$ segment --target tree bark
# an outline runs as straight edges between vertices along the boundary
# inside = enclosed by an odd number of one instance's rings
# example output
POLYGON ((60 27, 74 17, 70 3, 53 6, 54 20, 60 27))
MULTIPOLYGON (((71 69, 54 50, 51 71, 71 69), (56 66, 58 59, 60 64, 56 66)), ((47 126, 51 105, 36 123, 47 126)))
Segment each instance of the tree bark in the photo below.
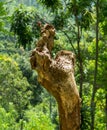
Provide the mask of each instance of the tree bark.
MULTIPOLYGON (((79 62, 79 65, 78 66, 79 66, 79 72, 80 72, 80 80, 79 81, 80 81, 80 96, 82 100, 82 94, 83 94, 83 75, 85 74, 83 73, 83 61, 82 61, 81 50, 80 50, 80 39, 81 37, 80 37, 80 27, 77 20, 76 20, 77 22, 76 23, 77 23, 77 49, 78 49, 78 54, 77 54, 77 57, 78 57, 78 62, 79 62)), ((76 18, 77 19, 77 18, 76 18)))
POLYGON ((95 100, 95 96, 97 89, 96 91, 97 84, 97 80, 98 66, 98 50, 99 36, 98 37, 99 31, 99 0, 97 0, 96 3, 96 47, 95 62, 95 66, 94 75, 94 79, 92 91, 91 106, 91 130, 94 130, 95 118, 95 109, 96 105, 95 100))
MULTIPOLYGON (((55 58, 54 59, 51 57, 51 53, 48 50, 47 46, 45 45, 44 49, 41 51, 40 52, 37 48, 33 50, 30 61, 32 69, 35 69, 38 73, 38 80, 41 84, 42 86, 46 88, 49 93, 50 93, 55 97, 58 104, 59 116, 60 126, 60 130, 79 130, 80 128, 80 101, 79 92, 78 92, 74 76, 74 55, 72 52, 61 50, 63 51, 58 52, 55 58)), ((48 43, 51 44, 51 43, 52 42, 48 43)), ((50 39, 49 41, 51 41, 50 39)))

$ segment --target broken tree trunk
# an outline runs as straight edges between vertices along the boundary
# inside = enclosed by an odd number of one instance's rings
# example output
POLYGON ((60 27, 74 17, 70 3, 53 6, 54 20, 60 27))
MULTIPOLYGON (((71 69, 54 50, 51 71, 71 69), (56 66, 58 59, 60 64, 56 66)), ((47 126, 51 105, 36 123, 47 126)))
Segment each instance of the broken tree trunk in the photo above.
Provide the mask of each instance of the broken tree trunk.
POLYGON ((79 130, 80 128, 80 99, 78 90, 75 82, 74 73, 74 56, 72 52, 63 50, 57 53, 55 58, 54 59, 51 57, 51 53, 48 47, 50 45, 51 47, 51 41, 53 47, 53 42, 52 38, 53 38, 55 33, 51 33, 52 30, 54 30, 52 25, 50 28, 46 29, 46 24, 43 28, 45 31, 45 37, 44 39, 44 34, 42 33, 43 34, 41 38, 37 44, 39 44, 33 51, 30 59, 32 69, 35 69, 38 73, 38 80, 42 86, 46 88, 48 92, 52 94, 56 99, 58 104, 59 113, 60 129, 61 130, 79 130), (47 30, 48 32, 48 36, 46 33, 47 30), (43 42, 44 40, 45 38, 45 42, 43 43, 40 42, 43 42), (42 44, 40 45, 39 43, 40 43, 42 44))

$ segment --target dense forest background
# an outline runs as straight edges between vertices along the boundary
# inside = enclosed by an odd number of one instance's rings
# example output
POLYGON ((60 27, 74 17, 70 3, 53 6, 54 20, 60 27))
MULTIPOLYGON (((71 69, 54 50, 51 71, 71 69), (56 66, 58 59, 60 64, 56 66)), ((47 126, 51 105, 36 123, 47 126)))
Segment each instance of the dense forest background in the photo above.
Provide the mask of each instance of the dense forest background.
POLYGON ((37 41, 40 35, 40 24, 50 23, 54 25, 56 29, 56 34, 54 39, 55 43, 53 51, 53 57, 55 56, 56 52, 62 49, 68 50, 74 52, 76 58, 75 73, 75 77, 80 96, 82 100, 81 113, 81 130, 107 130, 107 0, 0 0, 0 130, 59 130, 59 124, 58 115, 57 104, 54 98, 38 83, 37 78, 37 73, 31 70, 29 59, 30 58, 31 50, 35 48, 37 41))

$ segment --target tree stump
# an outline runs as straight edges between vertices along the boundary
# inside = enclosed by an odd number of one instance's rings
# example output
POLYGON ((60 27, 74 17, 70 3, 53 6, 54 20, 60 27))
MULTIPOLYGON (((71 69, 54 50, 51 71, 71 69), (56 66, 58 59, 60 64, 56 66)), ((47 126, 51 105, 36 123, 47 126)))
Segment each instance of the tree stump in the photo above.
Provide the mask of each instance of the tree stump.
POLYGON ((47 24, 41 29, 45 31, 41 34, 41 37, 38 42, 37 45, 37 46, 32 52, 32 54, 30 60, 31 65, 32 69, 35 69, 38 73, 38 80, 43 87, 47 89, 48 92, 52 94, 55 98, 58 104, 59 116, 60 126, 60 130, 80 130, 80 101, 79 92, 78 92, 74 76, 74 64, 75 60, 73 52, 62 50, 57 53, 55 58, 52 58, 51 53, 51 52, 53 45, 53 38, 55 34, 55 30, 53 26, 47 24), (48 28, 46 28, 46 26, 51 26, 48 28), (45 34, 45 39, 44 37, 45 34))

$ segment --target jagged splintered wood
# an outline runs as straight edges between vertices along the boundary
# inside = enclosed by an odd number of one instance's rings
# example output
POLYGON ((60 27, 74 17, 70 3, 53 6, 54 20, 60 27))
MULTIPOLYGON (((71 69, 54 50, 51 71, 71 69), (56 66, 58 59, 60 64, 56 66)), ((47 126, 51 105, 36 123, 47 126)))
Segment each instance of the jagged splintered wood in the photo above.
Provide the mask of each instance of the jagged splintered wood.
POLYGON ((43 87, 47 89, 47 91, 53 95, 56 99, 58 104, 59 116, 60 126, 60 130, 79 130, 80 128, 80 101, 79 92, 78 92, 74 76, 74 60, 75 62, 74 54, 71 52, 62 50, 57 53, 55 58, 52 58, 51 55, 51 51, 53 47, 55 31, 54 27, 52 25, 46 24, 41 29, 41 38, 38 40, 36 48, 32 51, 32 54, 30 60, 31 65, 32 69, 35 69, 38 73, 38 80, 43 87))

